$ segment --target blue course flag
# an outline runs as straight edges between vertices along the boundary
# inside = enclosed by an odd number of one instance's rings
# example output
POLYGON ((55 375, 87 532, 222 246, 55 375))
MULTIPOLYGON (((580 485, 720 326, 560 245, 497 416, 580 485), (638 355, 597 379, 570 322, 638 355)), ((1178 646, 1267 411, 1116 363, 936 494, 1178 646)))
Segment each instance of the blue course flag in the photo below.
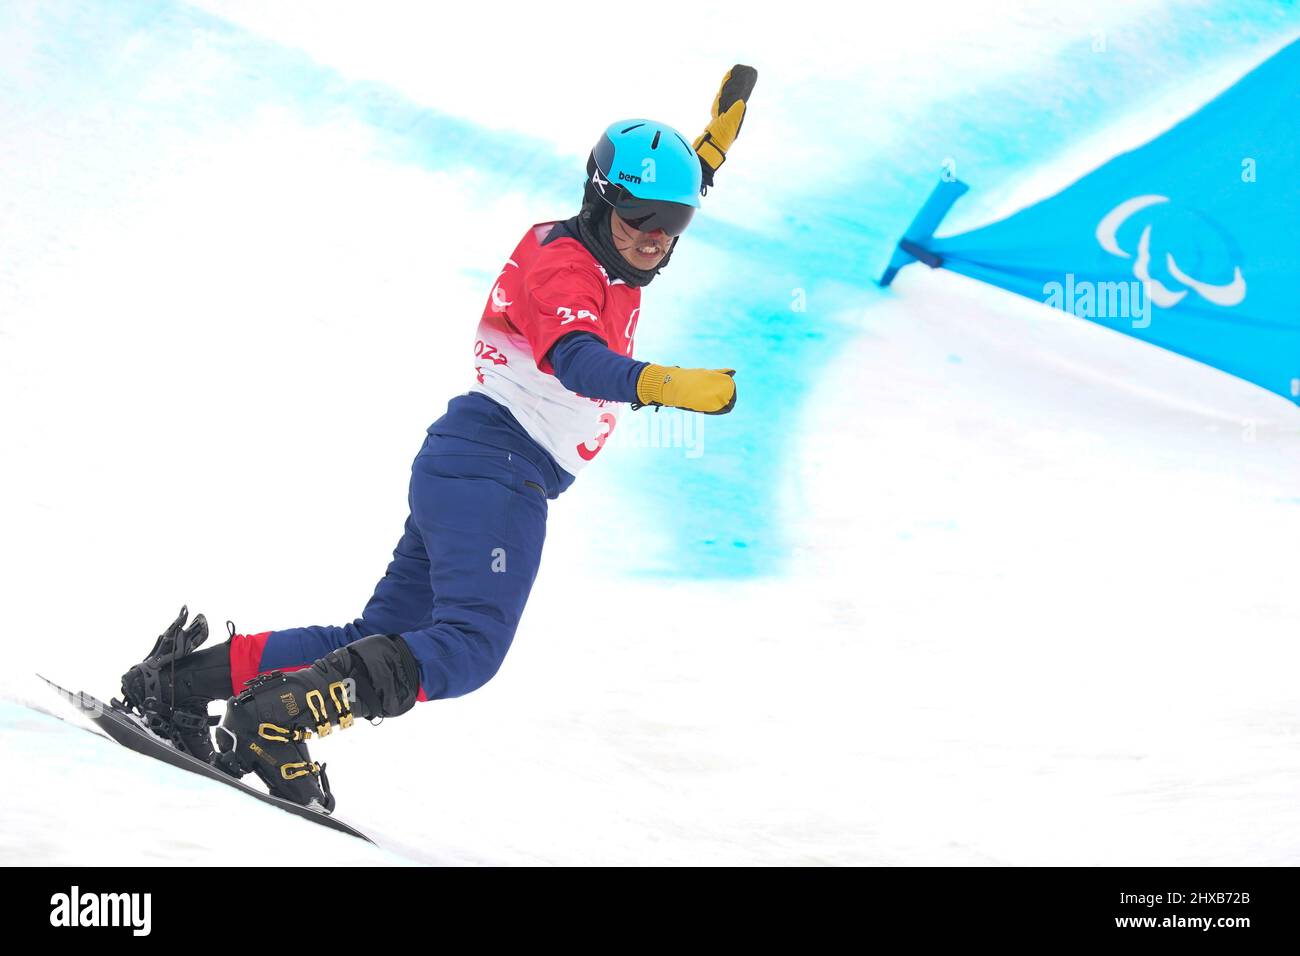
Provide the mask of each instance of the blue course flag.
MULTIPOLYGON (((1140 148, 1118 156, 1055 195, 998 222, 958 235, 915 242, 946 268, 1010 290, 1218 368, 1300 402, 1300 118, 1300 40, 1290 44, 1188 118, 1140 148)), ((921 256, 896 255, 904 263, 921 256)))

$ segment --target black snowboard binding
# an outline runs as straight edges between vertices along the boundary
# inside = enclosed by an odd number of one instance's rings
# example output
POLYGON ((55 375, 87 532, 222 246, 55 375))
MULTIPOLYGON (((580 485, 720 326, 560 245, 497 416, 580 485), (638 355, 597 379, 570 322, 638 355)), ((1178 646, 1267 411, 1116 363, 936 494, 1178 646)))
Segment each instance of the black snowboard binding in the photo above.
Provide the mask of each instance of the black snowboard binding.
POLYGON ((229 702, 216 732, 217 750, 213 763, 236 777, 255 772, 272 794, 296 803, 331 811, 335 805, 323 764, 316 763, 309 754, 306 741, 313 736, 322 737, 352 726, 357 716, 368 720, 402 714, 414 706, 419 690, 418 667, 406 643, 396 635, 373 635, 334 651, 301 670, 264 673, 249 681, 245 690, 229 702))
POLYGON ((121 686, 125 710, 139 715, 149 729, 184 752, 208 762, 214 753, 209 728, 217 721, 206 713, 208 702, 228 697, 231 689, 228 648, 219 646, 195 653, 208 637, 208 624, 203 614, 196 615, 187 628, 188 608, 183 606, 177 618, 158 638, 146 659, 123 674, 121 686))

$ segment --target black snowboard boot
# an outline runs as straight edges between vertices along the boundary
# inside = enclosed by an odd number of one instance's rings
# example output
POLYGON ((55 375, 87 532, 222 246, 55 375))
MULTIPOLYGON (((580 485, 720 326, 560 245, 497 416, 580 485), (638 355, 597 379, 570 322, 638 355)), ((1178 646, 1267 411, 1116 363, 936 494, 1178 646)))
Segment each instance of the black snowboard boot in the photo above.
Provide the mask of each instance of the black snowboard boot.
POLYGON ((419 691, 418 664, 400 636, 376 634, 336 650, 306 668, 290 672, 276 671, 256 676, 228 705, 216 733, 218 752, 213 762, 236 778, 254 771, 273 794, 303 805, 315 804, 328 813, 336 806, 323 765, 312 760, 306 742, 311 736, 327 737, 336 727, 347 730, 358 716, 368 720, 399 715, 413 708, 419 691))
POLYGON ((214 753, 209 728, 216 720, 208 716, 207 705, 211 700, 224 700, 232 694, 228 644, 197 650, 208 638, 208 625, 205 617, 200 613, 185 627, 189 609, 182 607, 178 617, 158 638, 146 659, 122 676, 122 693, 127 709, 139 714, 148 728, 181 750, 210 763, 214 753))

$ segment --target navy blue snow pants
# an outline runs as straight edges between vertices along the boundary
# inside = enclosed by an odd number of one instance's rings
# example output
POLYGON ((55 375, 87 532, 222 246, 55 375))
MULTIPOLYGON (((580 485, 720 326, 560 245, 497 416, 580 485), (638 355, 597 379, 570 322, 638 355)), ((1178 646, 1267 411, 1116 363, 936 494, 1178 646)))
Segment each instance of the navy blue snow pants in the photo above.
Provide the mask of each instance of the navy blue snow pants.
POLYGON ((235 636, 231 640, 232 683, 236 693, 255 673, 304 667, 332 650, 374 633, 400 634, 420 665, 421 700, 458 697, 475 690, 495 675, 509 649, 537 573, 544 542, 548 503, 541 471, 523 455, 460 437, 430 433, 414 462, 408 496, 410 512, 391 562, 359 618, 344 626, 314 626, 235 636))

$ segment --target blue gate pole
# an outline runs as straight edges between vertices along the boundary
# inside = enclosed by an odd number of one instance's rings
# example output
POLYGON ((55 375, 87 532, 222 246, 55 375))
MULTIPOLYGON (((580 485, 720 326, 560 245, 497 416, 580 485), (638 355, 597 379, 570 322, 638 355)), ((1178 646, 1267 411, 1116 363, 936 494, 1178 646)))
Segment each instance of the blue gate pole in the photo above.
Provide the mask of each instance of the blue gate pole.
POLYGON ((920 261, 932 268, 940 267, 944 262, 941 257, 925 248, 925 244, 931 239, 935 230, 951 207, 969 188, 965 183, 955 179, 941 179, 916 215, 898 243, 888 266, 879 281, 880 286, 887 287, 901 268, 914 261, 920 261))

